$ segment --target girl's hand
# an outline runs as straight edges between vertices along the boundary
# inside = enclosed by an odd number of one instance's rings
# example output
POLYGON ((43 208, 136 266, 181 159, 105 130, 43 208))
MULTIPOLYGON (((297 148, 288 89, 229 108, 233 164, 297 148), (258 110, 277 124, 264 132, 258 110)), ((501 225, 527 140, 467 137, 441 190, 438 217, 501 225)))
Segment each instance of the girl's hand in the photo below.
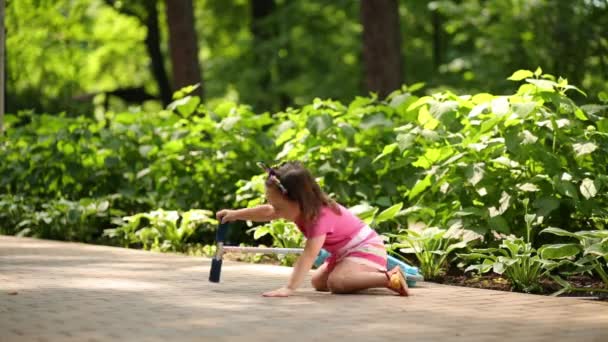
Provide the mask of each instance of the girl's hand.
POLYGON ((263 296, 266 297, 287 297, 293 294, 293 290, 290 289, 285 287, 282 287, 282 288, 275 290, 263 293, 263 296))
POLYGON ((225 209, 221 210, 216 213, 216 218, 222 223, 226 223, 237 220, 238 218, 235 210, 225 209))

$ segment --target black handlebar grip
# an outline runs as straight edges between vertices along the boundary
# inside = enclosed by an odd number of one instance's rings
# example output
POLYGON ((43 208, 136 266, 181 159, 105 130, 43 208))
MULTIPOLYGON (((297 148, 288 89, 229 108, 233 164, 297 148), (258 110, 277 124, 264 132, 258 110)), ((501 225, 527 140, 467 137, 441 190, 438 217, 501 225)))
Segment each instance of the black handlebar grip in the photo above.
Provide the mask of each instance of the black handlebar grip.
POLYGON ((210 272, 209 279, 210 282, 219 283, 220 279, 221 269, 222 265, 222 261, 220 258, 219 260, 214 258, 212 260, 210 272))
POLYGON ((212 260, 210 272, 209 277, 209 281, 217 283, 220 281, 221 270, 223 258, 223 245, 230 225, 221 223, 218 227, 216 234, 216 254, 212 260))

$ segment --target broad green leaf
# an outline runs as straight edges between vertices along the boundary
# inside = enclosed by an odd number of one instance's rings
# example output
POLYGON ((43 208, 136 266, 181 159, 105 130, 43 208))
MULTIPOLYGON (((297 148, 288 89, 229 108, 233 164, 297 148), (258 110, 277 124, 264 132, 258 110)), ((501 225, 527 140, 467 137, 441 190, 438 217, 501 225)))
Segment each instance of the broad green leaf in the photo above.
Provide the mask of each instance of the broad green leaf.
POLYGON ((225 118, 220 122, 218 126, 225 131, 232 131, 234 128, 242 119, 240 116, 230 116, 225 118))
POLYGON ((508 223, 506 219, 502 216, 495 216, 490 218, 488 222, 490 227, 494 230, 501 233, 509 234, 510 232, 510 228, 508 223))
POLYGON ((537 105, 537 103, 533 102, 526 102, 524 103, 516 103, 512 104, 513 110, 516 115, 521 118, 525 118, 536 109, 537 105))
POLYGON ((146 168, 141 170, 136 174, 136 178, 139 179, 146 176, 147 175, 151 172, 151 170, 150 168, 146 168))
POLYGON ((520 136, 523 145, 533 144, 537 142, 538 141, 538 137, 533 134, 529 131, 528 130, 524 130, 521 134, 520 136))
POLYGON ((407 90, 410 92, 415 92, 417 90, 422 89, 425 85, 425 83, 423 82, 417 82, 419 83, 415 83, 407 87, 407 90))
POLYGON ((109 206, 109 201, 105 200, 101 202, 100 202, 97 207, 97 211, 101 213, 102 212, 106 212, 108 210, 109 206))
POLYGON ((534 85, 540 89, 546 91, 553 91, 555 86, 557 86, 557 83, 552 81, 537 79, 528 79, 530 78, 526 79, 527 82, 534 85))
POLYGON ((401 209, 403 205, 403 203, 398 203, 388 208, 377 215, 374 221, 377 224, 393 219, 399 212, 401 209))
POLYGON ((185 117, 189 116, 196 111, 197 108, 200 103, 200 98, 197 96, 186 96, 182 98, 177 100, 176 100, 169 104, 168 109, 171 110, 176 110, 185 117))
POLYGON ((608 133, 608 119, 603 118, 603 119, 600 120, 596 122, 597 128, 600 132, 604 133, 608 133))
POLYGON ((542 69, 541 67, 537 67, 537 68, 534 73, 534 76, 537 77, 541 76, 542 74, 542 69))
POLYGON ((586 248, 585 249, 584 253, 587 254, 591 254, 596 255, 602 257, 608 257, 608 241, 603 241, 605 242, 596 243, 586 248))
POLYGON ((480 217, 484 217, 486 213, 483 209, 473 207, 469 207, 463 209, 459 211, 454 212, 454 216, 461 217, 471 216, 471 215, 480 217))
POLYGON ((425 153, 419 157, 416 161, 411 164, 416 167, 420 167, 425 169, 429 169, 432 165, 440 159, 441 155, 441 149, 428 148, 425 153))
POLYGON ((467 246, 467 242, 463 241, 460 241, 460 242, 452 244, 449 245, 446 250, 446 254, 448 254, 457 249, 466 248, 467 246))
POLYGON ((500 209, 501 214, 505 212, 508 208, 510 204, 510 202, 511 196, 507 193, 503 191, 501 194, 501 197, 499 201, 500 205, 499 211, 500 209))
POLYGON ((406 134, 400 134, 398 135, 396 140, 400 150, 402 152, 410 147, 414 144, 416 138, 415 135, 408 133, 404 133, 406 134))
POLYGON ((537 216, 534 214, 525 214, 524 216, 524 220, 527 224, 532 225, 537 216))
POLYGON ((371 205, 365 204, 360 204, 353 207, 350 207, 349 210, 359 217, 359 218, 367 224, 371 224, 375 216, 378 211, 378 208, 370 206, 371 205))
POLYGON ((540 190, 535 184, 529 183, 523 183, 525 184, 518 185, 518 188, 523 191, 528 192, 536 192, 540 190))
POLYGON ((546 217, 559 207, 560 203, 561 202, 557 199, 552 197, 542 197, 534 202, 534 207, 538 209, 537 213, 539 216, 546 217))
POLYGON ((430 113, 427 107, 428 106, 424 106, 420 108, 418 118, 418 123, 426 129, 433 130, 439 125, 439 121, 434 118, 430 113))
POLYGON ((573 237, 579 239, 580 237, 574 233, 565 230, 560 228, 553 227, 549 227, 544 229, 539 233, 550 233, 559 236, 564 236, 573 237))
POLYGON ((432 97, 428 96, 424 96, 420 98, 415 102, 413 103, 407 108, 407 111, 411 111, 423 105, 428 103, 431 99, 432 101, 432 97))
POLYGON ((378 127, 386 127, 388 128, 393 127, 393 122, 386 118, 386 115, 383 113, 377 113, 372 115, 368 115, 362 119, 360 124, 360 128, 366 130, 378 127))
POLYGON ((483 163, 475 163, 477 164, 468 165, 465 171, 465 175, 466 175, 468 181, 474 186, 476 185, 483 179, 485 172, 484 168, 485 164, 483 163))
POLYGON ((309 131, 314 135, 318 135, 326 130, 332 126, 333 119, 330 115, 326 114, 322 114, 320 115, 310 116, 307 121, 306 125, 309 131))
POLYGON ((409 193, 408 196, 409 200, 411 200, 417 196, 419 194, 431 186, 431 175, 427 175, 424 179, 418 181, 409 193))
POLYGON ((520 81, 527 78, 535 76, 534 75, 534 73, 528 70, 517 70, 507 79, 509 80, 516 81, 520 81))
POLYGON ((156 147, 152 145, 141 145, 138 149, 141 156, 146 157, 148 156, 151 151, 156 147))
POLYGON ((472 271, 478 271, 476 272, 481 273, 482 264, 476 264, 474 265, 469 265, 466 269, 465 267, 464 273, 466 273, 472 271))
POLYGON ((577 192, 575 187, 571 182, 563 180, 558 180, 555 185, 558 191, 562 194, 572 198, 577 198, 577 192))
POLYGON ((589 199, 595 197, 597 193, 597 189, 596 189, 594 181, 588 178, 585 178, 582 182, 580 186, 580 190, 583 196, 587 199, 589 199))
POLYGON ((262 227, 258 227, 254 232, 254 239, 257 240, 266 235, 269 233, 269 227, 267 226, 260 226, 262 227))
POLYGON ((578 244, 552 244, 550 245, 545 245, 540 248, 539 252, 542 258, 547 259, 558 259, 569 258, 574 256, 578 254, 581 250, 581 246, 578 244))
POLYGON ((398 146, 397 142, 392 144, 386 145, 383 149, 382 153, 376 157, 373 161, 373 163, 374 163, 380 159, 392 153, 398 146))
POLYGON ((495 262, 493 265, 493 272, 497 273, 498 274, 503 274, 506 269, 506 267, 504 263, 500 262, 495 262))
POLYGON ((576 156, 579 157, 594 152, 598 147, 595 143, 589 142, 585 143, 577 143, 573 144, 573 148, 576 153, 576 156))
POLYGON ((508 100, 506 97, 500 97, 493 100, 492 100, 491 104, 492 112, 497 115, 506 115, 509 111, 510 108, 508 100))
POLYGON ((585 121, 589 119, 588 118, 580 108, 576 108, 575 112, 574 112, 576 117, 580 119, 585 121))
POLYGON ((486 93, 480 93, 474 95, 471 100, 474 104, 479 104, 484 103, 491 102, 494 97, 492 94, 486 93))

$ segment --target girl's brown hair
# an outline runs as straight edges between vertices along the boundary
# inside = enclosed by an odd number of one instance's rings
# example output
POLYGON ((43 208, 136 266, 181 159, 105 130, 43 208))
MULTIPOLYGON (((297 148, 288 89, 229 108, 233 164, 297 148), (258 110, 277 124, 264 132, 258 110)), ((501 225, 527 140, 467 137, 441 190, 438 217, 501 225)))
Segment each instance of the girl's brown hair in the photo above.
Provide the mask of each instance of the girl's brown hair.
MULTIPOLYGON (((280 182, 285 189, 284 195, 290 200, 298 202, 302 215, 305 224, 309 225, 314 223, 317 219, 323 206, 329 206, 336 214, 340 214, 340 210, 337 203, 322 191, 310 172, 298 161, 290 161, 282 164, 277 168, 273 169, 280 182)), ((274 187, 279 187, 273 184, 274 187)))

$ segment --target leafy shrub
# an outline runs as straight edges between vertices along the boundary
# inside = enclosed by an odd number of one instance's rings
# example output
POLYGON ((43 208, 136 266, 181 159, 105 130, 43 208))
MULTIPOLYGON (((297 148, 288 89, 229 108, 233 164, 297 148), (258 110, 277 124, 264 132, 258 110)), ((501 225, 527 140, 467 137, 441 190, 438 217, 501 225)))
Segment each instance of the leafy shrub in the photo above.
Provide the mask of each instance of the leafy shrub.
POLYGON ((123 217, 121 221, 117 222, 120 227, 105 230, 105 235, 119 241, 121 245, 128 248, 132 245, 137 245, 147 250, 170 251, 186 252, 188 240, 199 228, 210 230, 218 223, 212 216, 212 212, 205 210, 190 210, 185 212, 169 211, 159 209, 146 213, 140 213, 135 215, 123 217))
POLYGON ((431 280, 436 279, 445 274, 449 260, 449 256, 456 250, 466 248, 471 245, 477 240, 481 238, 481 236, 471 231, 465 231, 456 223, 449 229, 443 229, 436 227, 430 227, 412 226, 407 229, 402 229, 396 234, 389 234, 387 235, 397 240, 390 245, 391 250, 398 250, 405 254, 414 254, 418 262, 420 270, 425 278, 431 280))
POLYGON ((38 198, 25 198, 20 196, 0 195, 0 233, 15 234, 23 236, 73 241, 94 242, 102 236, 97 227, 110 224, 110 200, 103 198, 94 199, 88 198, 83 198, 77 201, 71 201, 63 199, 44 201, 38 198))
POLYGON ((574 274, 595 273, 604 283, 604 287, 608 288, 608 273, 606 269, 608 266, 608 230, 583 231, 571 232, 558 228, 550 227, 541 231, 541 233, 549 233, 557 236, 577 239, 577 243, 571 243, 549 244, 543 246, 544 250, 540 252, 543 257, 562 258, 569 258, 577 257, 574 261, 570 262, 571 270, 562 273, 567 274, 574 274))
POLYGON ((465 228, 490 236, 491 231, 521 236, 524 232, 522 199, 528 198, 538 216, 545 218, 545 225, 594 227, 593 217, 605 217, 608 197, 601 191, 608 183, 606 172, 608 144, 608 120, 601 115, 606 112, 606 106, 578 106, 566 96, 566 91, 576 89, 565 80, 542 74, 539 68, 535 73, 528 71, 517 71, 510 80, 527 80, 513 96, 500 96, 484 94, 460 96, 447 92, 422 97, 397 108, 403 115, 405 122, 395 128, 396 137, 375 160, 383 166, 395 187, 410 204, 406 208, 410 217, 430 225, 444 226, 448 221, 459 217, 463 219, 465 228))

